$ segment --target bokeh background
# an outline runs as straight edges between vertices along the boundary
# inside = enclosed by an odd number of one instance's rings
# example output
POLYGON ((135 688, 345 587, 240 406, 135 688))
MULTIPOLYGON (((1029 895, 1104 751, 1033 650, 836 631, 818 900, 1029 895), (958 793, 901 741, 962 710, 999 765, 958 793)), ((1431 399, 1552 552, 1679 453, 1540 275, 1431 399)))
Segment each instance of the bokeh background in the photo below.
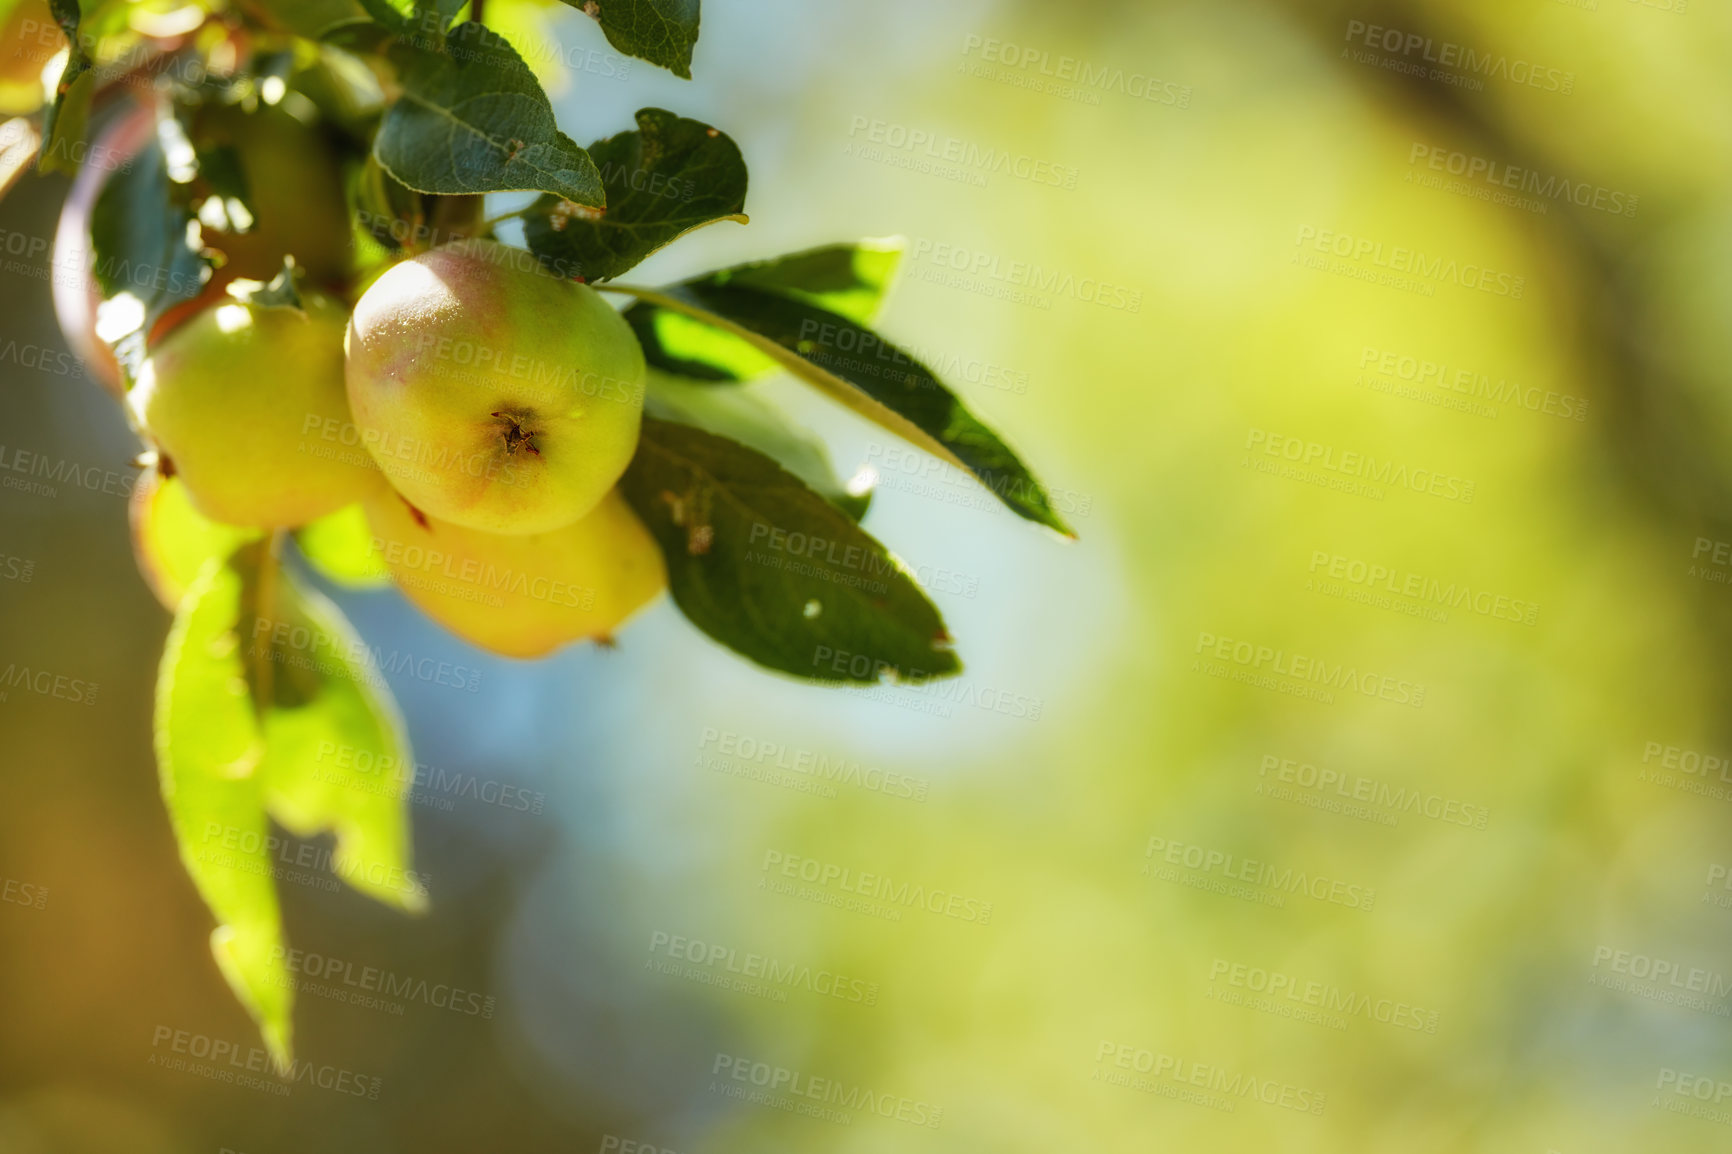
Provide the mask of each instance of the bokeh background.
MULTIPOLYGON (((0 1148, 9 1154, 678 1151, 1691 1151, 1732 1141, 1732 820, 1727 694, 1732 524, 1732 14, 1704 0, 816 3, 710 2, 690 83, 614 55, 580 12, 549 7, 545 41, 576 67, 555 99, 565 131, 587 141, 658 105, 723 126, 751 164, 750 223, 695 233, 632 275, 640 283, 843 238, 905 235, 911 251, 880 327, 933 360, 1067 501, 1078 542, 1037 532, 784 380, 751 386, 824 433, 841 468, 873 467, 879 492, 867 526, 925 575, 969 666, 961 681, 924 690, 825 690, 757 672, 701 638, 664 599, 601 650, 524 664, 490 658, 429 625, 393 593, 337 595, 372 645, 480 670, 474 691, 394 676, 419 759, 453 783, 417 795, 414 839, 434 908, 415 920, 298 873, 279 884, 297 949, 490 998, 491 1018, 408 999, 400 1013, 301 992, 295 1018, 302 1053, 382 1082, 376 1102, 300 1085, 284 1098, 152 1065, 161 1028, 256 1044, 207 953, 209 918, 178 864, 150 755, 150 690, 167 620, 133 570, 124 499, 108 491, 0 489, 0 661, 97 683, 88 706, 11 690, 0 703, 0 1148), (1340 691, 1321 701, 1294 678, 1246 679, 1219 637, 1423 686, 1418 706, 1340 691), (841 881, 789 893, 778 863, 799 858, 956 896, 958 905, 850 907, 841 881), (1368 491, 1284 471, 1273 441, 1391 461, 1421 481, 1368 491), (778 1066, 892 1103, 821 1118, 743 1095, 778 1066), (1047 163, 1058 184, 895 147, 914 130, 1047 163), (1014 261, 1123 287, 1135 311, 995 280, 1014 261), (775 770, 804 756, 906 776, 922 798, 775 770), (1514 203, 1448 165, 1536 174, 1514 203), (1417 600, 1354 583, 1355 561, 1419 581, 1417 600), (1495 277, 1389 272, 1398 248, 1495 277), (1092 88, 1041 75, 1066 56, 1127 82, 1092 88), (729 984, 750 954, 816 979, 729 984), (1495 61, 1487 74, 1423 62, 1449 44, 1495 61), (1283 891, 1247 860, 1313 880, 1283 891), (1437 604, 1449 585, 1490 598, 1437 604)), ((41 266, 0 271, 0 445, 124 477, 137 446, 109 398, 70 363, 16 352, 59 343, 41 266)), ((0 203, 6 236, 51 237, 64 181, 30 180, 0 203)))

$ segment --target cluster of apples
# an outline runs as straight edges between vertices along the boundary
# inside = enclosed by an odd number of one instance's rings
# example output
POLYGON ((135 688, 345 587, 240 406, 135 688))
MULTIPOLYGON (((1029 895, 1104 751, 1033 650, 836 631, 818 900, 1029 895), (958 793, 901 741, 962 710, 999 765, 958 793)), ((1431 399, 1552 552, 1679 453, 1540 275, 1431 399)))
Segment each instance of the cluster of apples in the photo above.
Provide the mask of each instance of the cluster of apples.
POLYGON ((529 658, 580 639, 603 639, 666 586, 664 563, 653 539, 614 487, 637 449, 646 376, 642 349, 619 313, 591 288, 543 272, 528 253, 485 239, 459 239, 399 261, 367 284, 350 309, 335 287, 341 280, 349 231, 340 175, 305 127, 277 108, 251 112, 223 109, 216 127, 240 143, 257 217, 248 230, 207 238, 227 256, 228 284, 208 291, 151 346, 125 401, 157 455, 157 484, 178 484, 196 511, 215 523, 271 530, 299 527, 356 505, 364 511, 373 548, 407 598, 455 634, 496 653, 529 658), (260 291, 260 281, 288 254, 305 270, 297 308, 260 291))

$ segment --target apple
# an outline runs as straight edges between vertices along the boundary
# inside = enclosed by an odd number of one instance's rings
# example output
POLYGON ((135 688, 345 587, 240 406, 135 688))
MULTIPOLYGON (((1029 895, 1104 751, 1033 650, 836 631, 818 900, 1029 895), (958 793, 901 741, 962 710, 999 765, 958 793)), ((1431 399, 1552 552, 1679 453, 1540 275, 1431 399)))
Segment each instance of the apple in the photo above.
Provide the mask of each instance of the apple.
POLYGON ((463 240, 433 250, 391 267, 366 290, 355 307, 348 333, 347 381, 349 400, 364 441, 394 487, 417 508, 446 522, 494 533, 541 533, 569 524, 595 508, 623 472, 635 451, 641 423, 645 375, 643 351, 619 313, 590 288, 547 274, 528 253, 489 241, 463 240))
POLYGON ((228 258, 218 274, 225 280, 239 277, 269 281, 282 267, 285 255, 292 255, 314 285, 338 286, 349 273, 352 252, 351 229, 343 177, 338 158, 319 129, 279 104, 248 111, 238 105, 207 105, 193 117, 190 134, 199 148, 232 148, 244 177, 252 220, 245 231, 231 230, 206 222, 201 230, 204 244, 228 258))
POLYGON ((236 525, 283 527, 300 525, 365 498, 385 486, 366 452, 343 441, 351 423, 343 383, 344 308, 318 292, 304 295, 304 309, 248 303, 232 285, 229 296, 176 328, 147 356, 128 400, 134 415, 184 484, 195 508, 210 519, 236 525))
POLYGON ((616 490, 607 494, 587 515, 568 525, 543 533, 495 534, 460 526, 420 513, 394 492, 384 492, 366 504, 374 548, 405 595, 434 620, 475 645, 506 656, 529 658, 543 655, 564 644, 583 639, 606 640, 630 616, 666 586, 665 566, 655 541, 616 490))

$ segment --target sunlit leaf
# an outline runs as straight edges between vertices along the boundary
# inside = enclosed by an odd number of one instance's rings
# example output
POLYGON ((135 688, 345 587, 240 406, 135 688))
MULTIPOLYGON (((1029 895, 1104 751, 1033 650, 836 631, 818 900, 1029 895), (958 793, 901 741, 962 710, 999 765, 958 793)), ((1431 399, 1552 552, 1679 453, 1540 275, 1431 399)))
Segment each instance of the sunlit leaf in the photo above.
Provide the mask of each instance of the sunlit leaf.
POLYGON ((212 558, 183 597, 162 658, 156 693, 155 736, 161 788, 184 866, 218 923, 211 940, 213 955, 233 991, 258 1024, 267 1045, 280 1061, 287 1058, 291 1045, 292 989, 283 959, 283 934, 270 857, 270 834, 257 770, 263 755, 263 736, 243 668, 244 641, 236 630, 242 614, 243 567, 257 567, 263 554, 262 545, 242 547, 231 565, 212 558))

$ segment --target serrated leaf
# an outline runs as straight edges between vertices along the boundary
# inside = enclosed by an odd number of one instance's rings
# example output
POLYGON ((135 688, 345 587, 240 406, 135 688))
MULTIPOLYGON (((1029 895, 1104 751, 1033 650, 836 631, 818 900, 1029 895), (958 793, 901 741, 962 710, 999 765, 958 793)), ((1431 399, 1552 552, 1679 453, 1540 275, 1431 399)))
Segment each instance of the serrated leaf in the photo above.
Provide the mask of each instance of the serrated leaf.
POLYGON ((332 831, 336 840, 332 866, 338 877, 360 892, 413 913, 426 909, 426 894, 410 868, 410 833, 405 773, 412 781, 413 761, 400 718, 368 651, 337 607, 315 591, 304 589, 285 571, 266 618, 273 660, 280 671, 293 667, 312 673, 304 685, 305 702, 291 707, 275 703, 264 715, 266 750, 259 774, 268 813, 300 838, 332 831))
POLYGON ((80 35, 81 12, 78 0, 50 0, 51 13, 69 42, 69 54, 56 86, 56 91, 44 114, 39 172, 59 172, 71 175, 77 172, 87 130, 89 114, 96 87, 97 78, 88 48, 88 37, 80 35))
MULTIPOLYGON (((899 237, 823 246, 767 260, 732 266, 681 283, 688 286, 735 284, 788 295, 867 325, 877 316, 904 251, 899 237)), ((637 302, 623 314, 638 335, 649 364, 693 379, 726 382, 752 379, 775 371, 779 365, 747 342, 684 315, 637 302)))
POLYGON ((596 19, 610 44, 620 51, 665 68, 682 78, 689 80, 692 52, 699 35, 700 0, 565 0, 596 19))
POLYGON ((524 214, 525 238, 531 250, 551 271, 592 281, 616 277, 684 233, 725 218, 742 222, 748 172, 737 146, 728 136, 704 123, 653 107, 636 112, 638 128, 595 142, 588 150, 603 179, 607 208, 600 212, 571 205, 558 197, 544 196, 524 214))
POLYGON ((715 389, 651 370, 645 411, 660 418, 694 426, 738 442, 771 458, 855 521, 862 520, 872 501, 870 488, 854 493, 836 474, 826 446, 807 429, 792 424, 781 411, 747 389, 715 389))
POLYGON ((212 521, 194 509, 183 482, 177 477, 162 477, 153 467, 142 475, 132 494, 129 507, 133 544, 138 567, 161 604, 173 611, 210 560, 226 558, 237 546, 260 537, 261 531, 212 521))
POLYGON ((376 137, 374 153, 381 165, 402 184, 421 193, 454 194, 518 191, 544 192, 599 209, 605 202, 600 173, 587 153, 558 130, 550 103, 530 69, 506 41, 477 22, 467 21, 450 31, 443 52, 414 47, 401 48, 403 94, 388 111, 376 137))
POLYGON ((873 683, 887 679, 917 681, 961 671, 940 615, 898 561, 840 511, 771 459, 734 441, 691 426, 645 416, 639 450, 620 483, 622 491, 656 539, 666 558, 671 592, 683 613, 712 638, 763 666, 815 681, 873 683))
POLYGON ((247 546, 231 565, 212 558, 184 596, 165 648, 156 688, 155 739, 161 789, 185 869, 218 923, 211 939, 213 957, 239 1000, 254 1019, 277 1061, 286 1061, 291 1047, 292 986, 284 962, 282 925, 269 854, 269 830, 257 770, 264 740, 242 670, 242 641, 236 631, 242 612, 243 577, 240 567, 259 563, 259 547, 247 546))
POLYGON ((920 361, 861 324, 792 296, 734 284, 698 281, 658 291, 633 290, 633 294, 649 304, 680 311, 746 341, 781 366, 855 412, 972 475, 1017 516, 1074 536, 1053 508, 1045 490, 1019 458, 920 361))
POLYGON ((339 585, 359 589, 383 588, 391 583, 390 573, 378 551, 361 505, 355 504, 304 525, 295 532, 295 539, 301 553, 317 572, 339 585))

